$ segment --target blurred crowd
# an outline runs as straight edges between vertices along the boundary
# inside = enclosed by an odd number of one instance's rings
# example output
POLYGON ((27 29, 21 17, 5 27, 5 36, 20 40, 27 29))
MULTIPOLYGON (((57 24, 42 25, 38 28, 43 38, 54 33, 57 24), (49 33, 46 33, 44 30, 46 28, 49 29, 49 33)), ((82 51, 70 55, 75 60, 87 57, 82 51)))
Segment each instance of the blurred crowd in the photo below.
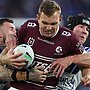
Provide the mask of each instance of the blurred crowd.
MULTIPOLYGON (((39 5, 42 0, 0 0, 0 17, 32 17, 30 18, 36 17, 37 9, 39 5)), ((65 18, 69 15, 73 15, 74 13, 74 15, 78 13, 82 12, 87 15, 90 16, 89 10, 90 6, 90 0, 56 0, 54 1, 58 2, 63 9, 62 8, 62 13, 65 18)))

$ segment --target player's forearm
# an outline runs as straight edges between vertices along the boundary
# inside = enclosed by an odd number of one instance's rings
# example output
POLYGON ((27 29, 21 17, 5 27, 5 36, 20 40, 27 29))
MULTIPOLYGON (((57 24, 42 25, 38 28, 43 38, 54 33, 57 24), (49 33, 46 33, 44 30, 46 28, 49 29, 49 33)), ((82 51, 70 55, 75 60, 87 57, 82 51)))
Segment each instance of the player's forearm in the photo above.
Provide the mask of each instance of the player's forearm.
POLYGON ((74 63, 84 67, 90 67, 90 54, 78 54, 80 55, 76 55, 72 56, 73 62, 74 63))
POLYGON ((12 74, 12 70, 9 69, 1 65, 0 66, 0 80, 7 80, 12 81, 11 74, 12 74))
POLYGON ((35 76, 34 78, 35 74, 33 73, 35 73, 32 69, 29 73, 26 69, 26 71, 22 71, 14 70, 8 68, 1 65, 0 66, 0 80, 4 80, 13 81, 23 81, 30 80, 34 80, 35 76))
POLYGON ((12 58, 12 56, 10 50, 9 51, 7 47, 6 46, 0 54, 0 65, 10 65, 10 61, 12 58))
POLYGON ((2 55, 0 53, 0 65, 3 65, 2 59, 2 55))
POLYGON ((90 68, 82 68, 81 72, 82 70, 82 75, 83 77, 87 77, 90 78, 90 68))
MULTIPOLYGON (((14 81, 12 77, 13 70, 12 69, 8 69, 8 68, 1 65, 0 66, 0 80, 3 80, 14 81)), ((18 80, 16 81, 23 81, 27 80, 27 75, 26 71, 22 72, 24 71, 17 71, 17 72, 14 77, 18 80)))
POLYGON ((3 56, 4 55, 0 55, 0 65, 3 65, 1 66, 6 65, 10 65, 9 61, 6 56, 5 58, 5 55, 3 56))
POLYGON ((0 61, 0 65, 3 65, 1 61, 1 58, 0 61))

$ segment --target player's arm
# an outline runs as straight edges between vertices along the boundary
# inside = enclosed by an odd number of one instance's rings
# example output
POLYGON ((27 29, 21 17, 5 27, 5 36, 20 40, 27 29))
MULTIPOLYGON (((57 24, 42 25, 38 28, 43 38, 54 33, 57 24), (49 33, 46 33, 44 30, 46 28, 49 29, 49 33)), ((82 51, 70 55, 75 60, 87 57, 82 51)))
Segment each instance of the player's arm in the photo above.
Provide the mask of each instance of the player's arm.
POLYGON ((0 65, 0 80, 4 80, 13 81, 12 77, 11 79, 12 70, 8 69, 4 66, 0 65))
POLYGON ((82 77, 83 77, 81 82, 86 86, 89 86, 90 88, 90 68, 82 68, 82 77))
MULTIPOLYGON (((44 72, 42 69, 44 68, 41 66, 36 66, 31 69, 29 70, 31 71, 19 71, 16 73, 16 77, 17 81, 20 80, 25 80, 23 81, 28 80, 41 82, 44 82, 46 80, 47 76, 47 73, 49 72, 44 72)), ((14 76, 13 78, 15 78, 14 76)), ((15 77, 15 74, 14 75, 15 77)), ((13 75, 12 74, 12 76, 13 76, 13 75)))
POLYGON ((90 54, 78 54, 78 55, 68 56, 68 57, 60 58, 55 60, 54 62, 53 62, 51 67, 50 70, 54 69, 53 74, 55 74, 57 78, 59 76, 61 77, 67 67, 73 63, 84 67, 90 67, 90 54), (55 68, 55 69, 54 68, 55 68), (58 71, 58 72, 57 71, 58 71), (57 72, 57 73, 56 73, 57 72))
POLYGON ((12 66, 18 68, 26 65, 25 61, 27 60, 24 58, 17 58, 22 55, 22 53, 14 54, 13 53, 13 49, 12 47, 9 51, 7 48, 7 47, 1 52, 0 57, 0 64, 3 65, 7 65, 12 66))
POLYGON ((88 53, 86 54, 81 54, 70 56, 72 57, 72 61, 74 61, 71 63, 74 63, 84 67, 90 67, 90 54, 88 53))
POLYGON ((16 77, 17 81, 23 80, 24 82, 26 79, 26 74, 27 76, 26 72, 21 71, 17 71, 17 73, 13 72, 15 71, 4 66, 0 65, 0 80, 3 80, 14 81, 16 77), (16 76, 13 76, 14 75, 16 76))
POLYGON ((6 67, 3 67, 1 64, 0 67, 0 80, 4 80, 15 81, 24 81, 29 80, 33 81, 44 82, 46 80, 47 74, 49 72, 44 72, 42 69, 44 68, 41 66, 37 66, 31 69, 30 71, 26 70, 21 70, 15 69, 13 70, 6 67))

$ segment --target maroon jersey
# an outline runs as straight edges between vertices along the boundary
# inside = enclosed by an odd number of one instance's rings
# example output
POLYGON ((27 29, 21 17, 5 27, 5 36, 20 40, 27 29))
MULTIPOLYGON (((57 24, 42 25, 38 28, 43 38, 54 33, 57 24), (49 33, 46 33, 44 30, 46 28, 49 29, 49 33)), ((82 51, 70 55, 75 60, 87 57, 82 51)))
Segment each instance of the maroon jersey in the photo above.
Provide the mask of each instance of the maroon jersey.
MULTIPOLYGON (((57 58, 65 57, 70 55, 79 54, 80 52, 79 47, 78 49, 79 44, 77 38, 76 40, 76 36, 72 33, 73 32, 63 27, 59 27, 59 30, 56 36, 52 38, 47 38, 42 36, 39 32, 39 26, 37 20, 29 20, 23 24, 20 29, 19 31, 18 29, 18 36, 19 44, 26 44, 30 45, 33 49, 35 54, 35 58, 34 60, 38 63, 35 65, 39 66, 40 65, 44 66, 44 71, 48 71, 51 65, 51 62, 57 58)), ((38 83, 43 86, 43 85, 46 86, 56 86, 57 84, 58 79, 55 78, 55 76, 53 76, 50 74, 48 74, 48 77, 44 83, 38 83)), ((39 82, 35 82, 33 83, 37 83, 39 82)), ((68 70, 67 71, 68 73, 68 70)))

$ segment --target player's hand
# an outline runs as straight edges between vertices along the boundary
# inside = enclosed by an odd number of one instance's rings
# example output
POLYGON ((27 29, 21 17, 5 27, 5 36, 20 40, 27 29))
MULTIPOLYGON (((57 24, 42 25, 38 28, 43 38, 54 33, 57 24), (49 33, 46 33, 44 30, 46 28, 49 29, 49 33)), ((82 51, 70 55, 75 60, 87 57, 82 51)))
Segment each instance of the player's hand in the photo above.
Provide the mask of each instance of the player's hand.
POLYGON ((16 47, 17 42, 17 38, 16 35, 12 34, 7 34, 6 37, 5 43, 9 50, 11 47, 16 47))
POLYGON ((82 74, 83 78, 81 81, 85 86, 90 86, 90 68, 84 68, 84 67, 80 70, 82 70, 82 74))
POLYGON ((61 58, 57 59, 54 61, 53 61, 51 66, 50 71, 53 70, 53 74, 56 75, 56 78, 61 77, 64 72, 64 71, 72 62, 71 57, 64 57, 66 58, 61 58))
POLYGON ((25 61, 27 60, 24 58, 17 58, 19 57, 23 54, 21 53, 15 54, 13 53, 13 49, 12 47, 9 51, 7 48, 7 46, 2 52, 0 56, 1 57, 0 61, 1 59, 1 63, 4 65, 7 65, 12 66, 16 68, 20 68, 26 65, 25 61))
POLYGON ((30 70, 29 75, 29 80, 41 82, 43 83, 46 79, 47 77, 47 73, 49 72, 44 72, 43 70, 43 66, 36 66, 30 70))
POLYGON ((81 82, 84 84, 82 85, 89 86, 90 88, 90 76, 88 77, 84 77, 81 82))

